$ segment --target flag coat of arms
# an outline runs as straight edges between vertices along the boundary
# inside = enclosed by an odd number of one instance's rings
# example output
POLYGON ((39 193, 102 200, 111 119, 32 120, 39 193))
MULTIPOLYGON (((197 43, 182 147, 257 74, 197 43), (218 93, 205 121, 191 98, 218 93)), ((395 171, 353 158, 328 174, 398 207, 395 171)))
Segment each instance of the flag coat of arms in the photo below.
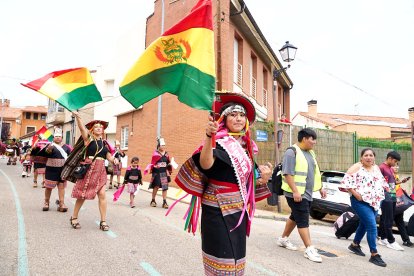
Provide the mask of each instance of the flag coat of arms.
POLYGON ((211 110, 214 98, 215 84, 215 65, 214 36, 212 18, 212 5, 211 0, 200 0, 186 17, 168 30, 160 37, 150 44, 135 64, 129 71, 120 85, 120 94, 136 108, 154 98, 166 92, 176 95, 179 101, 194 108, 204 110, 211 110))
POLYGON ((52 72, 41 78, 22 85, 38 92, 57 102, 70 111, 76 110, 84 106, 89 103, 100 101, 103 100, 93 81, 91 74, 87 68, 82 67, 80 68, 76 68, 52 72))

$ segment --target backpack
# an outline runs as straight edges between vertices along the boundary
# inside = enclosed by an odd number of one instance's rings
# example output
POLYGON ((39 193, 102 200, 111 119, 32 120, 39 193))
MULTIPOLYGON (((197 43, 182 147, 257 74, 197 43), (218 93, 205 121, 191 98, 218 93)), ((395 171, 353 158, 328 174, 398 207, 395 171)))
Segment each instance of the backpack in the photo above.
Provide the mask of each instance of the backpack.
MULTIPOLYGON (((271 181, 271 187, 272 191, 271 192, 276 194, 279 195, 283 195, 282 184, 282 163, 278 163, 274 169, 272 174, 271 181)), ((296 148, 294 147, 290 147, 286 149, 292 149, 296 156, 296 148)))

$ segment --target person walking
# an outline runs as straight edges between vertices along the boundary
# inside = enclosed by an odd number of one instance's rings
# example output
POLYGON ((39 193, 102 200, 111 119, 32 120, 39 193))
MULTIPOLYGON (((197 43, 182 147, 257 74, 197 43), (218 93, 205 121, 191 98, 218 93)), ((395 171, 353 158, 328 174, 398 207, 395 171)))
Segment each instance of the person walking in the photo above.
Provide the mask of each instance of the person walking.
POLYGON ((386 267, 386 263, 382 259, 377 250, 376 243, 377 232, 376 217, 382 201, 385 197, 384 190, 388 185, 381 173, 380 169, 375 163, 375 152, 370 148, 366 148, 361 151, 360 161, 349 168, 341 183, 341 187, 346 188, 351 195, 350 199, 352 208, 360 218, 360 222, 355 234, 353 241, 347 249, 359 256, 365 256, 361 248, 360 243, 366 233, 367 239, 371 254, 369 261, 377 266, 386 267))
POLYGON ((282 167, 282 188, 288 204, 291 209, 291 216, 287 219, 282 236, 278 238, 277 243, 280 247, 286 248, 290 250, 297 250, 297 246, 293 245, 289 239, 289 236, 296 227, 305 246, 304 258, 305 257, 314 262, 322 262, 322 259, 317 250, 312 244, 309 228, 309 223, 310 207, 312 200, 313 191, 319 191, 322 198, 326 198, 326 192, 322 187, 320 171, 313 148, 316 143, 317 135, 315 131, 309 128, 304 128, 298 132, 298 143, 287 149, 283 158, 282 167))
POLYGON ((152 194, 152 199, 149 206, 156 207, 157 205, 155 198, 160 187, 162 190, 162 195, 163 201, 162 208, 168 209, 169 206, 166 201, 169 182, 171 182, 171 178, 172 168, 171 161, 169 155, 166 150, 166 146, 164 138, 157 138, 157 147, 152 156, 151 163, 145 168, 144 174, 150 172, 152 175, 149 186, 149 189, 153 189, 152 194))
POLYGON ((131 208, 135 208, 134 198, 138 188, 138 185, 143 185, 142 181, 142 177, 141 170, 139 166, 139 158, 134 156, 131 160, 131 164, 127 169, 124 177, 124 181, 123 185, 127 185, 128 191, 129 194, 130 192, 130 206, 131 208))
POLYGON ((21 162, 23 167, 22 176, 23 177, 30 177, 31 172, 33 163, 31 159, 31 150, 27 150, 23 156, 21 162))
POLYGON ((107 205, 105 189, 107 178, 104 162, 105 159, 117 165, 119 161, 112 156, 113 150, 110 146, 107 141, 103 139, 104 131, 108 127, 108 122, 98 120, 94 120, 85 125, 83 123, 79 113, 75 111, 72 113, 76 120, 84 145, 84 162, 90 164, 88 171, 83 179, 78 179, 75 184, 72 191, 72 198, 76 198, 75 206, 70 220, 71 226, 75 229, 80 229, 81 226, 78 220, 79 216, 79 211, 84 203, 85 200, 93 200, 98 194, 98 203, 100 215, 100 223, 99 228, 103 231, 109 231, 109 226, 106 222, 106 215, 107 205))
MULTIPOLYGON (((271 175, 271 164, 256 166, 254 156, 257 152, 257 146, 250 138, 249 125, 255 121, 255 109, 252 103, 246 98, 239 94, 233 93, 217 93, 217 99, 214 103, 214 110, 219 111, 219 117, 217 121, 210 115, 205 130, 205 142, 182 166, 175 180, 179 187, 188 193, 199 198, 197 201, 201 200, 201 227, 202 253, 205 275, 244 275, 246 260, 246 238, 250 233, 251 221, 254 215, 255 202, 270 196, 270 192, 266 185, 271 175), (217 140, 215 149, 212 144, 213 134, 217 140)), ((198 209, 192 212, 196 217, 189 220, 197 224, 198 209)))
MULTIPOLYGON (((34 156, 32 153, 31 158, 32 156, 33 166, 33 187, 36 188, 37 188, 39 175, 41 175, 42 179, 41 185, 42 183, 42 188, 45 188, 45 173, 47 158, 42 156, 34 156)), ((40 141, 38 144, 39 145, 40 141)))
POLYGON ((389 248, 399 251, 403 251, 405 249, 396 242, 392 232, 392 230, 396 205, 396 181, 392 167, 394 167, 402 159, 399 153, 395 151, 390 151, 387 155, 385 160, 379 167, 381 172, 388 184, 386 191, 384 191, 385 195, 385 199, 381 203, 381 212, 379 228, 379 234, 380 238, 378 241, 378 245, 383 245, 389 248))
MULTIPOLYGON (((117 139, 115 142, 115 152, 113 155, 114 158, 118 159, 118 164, 112 166, 112 173, 108 174, 110 175, 110 178, 109 189, 113 189, 112 188, 113 177, 116 176, 117 183, 114 185, 116 189, 117 188, 120 186, 121 180, 120 182, 121 171, 122 167, 121 158, 125 157, 125 153, 121 150, 120 145, 120 143, 117 139)), ((110 164, 108 161, 108 165, 110 164)))
POLYGON ((47 158, 45 169, 45 197, 44 202, 43 211, 48 211, 50 206, 50 200, 51 194, 53 189, 57 187, 59 199, 56 202, 58 206, 57 210, 60 212, 66 212, 68 208, 66 206, 64 202, 65 200, 65 189, 67 185, 67 181, 61 178, 61 174, 65 161, 70 153, 72 149, 67 145, 62 143, 62 129, 56 128, 54 132, 53 142, 42 148, 39 145, 39 138, 35 143, 32 149, 31 154, 37 156, 41 156, 47 158))

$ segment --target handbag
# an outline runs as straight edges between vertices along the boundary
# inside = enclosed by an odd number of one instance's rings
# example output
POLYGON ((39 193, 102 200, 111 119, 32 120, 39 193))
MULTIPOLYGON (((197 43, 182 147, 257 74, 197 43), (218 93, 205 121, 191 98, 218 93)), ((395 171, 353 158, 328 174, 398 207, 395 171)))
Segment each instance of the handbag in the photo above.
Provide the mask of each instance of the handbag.
POLYGON ((90 163, 86 163, 82 162, 83 163, 79 163, 75 168, 73 172, 73 176, 77 179, 83 179, 85 176, 90 167, 91 164, 90 163))

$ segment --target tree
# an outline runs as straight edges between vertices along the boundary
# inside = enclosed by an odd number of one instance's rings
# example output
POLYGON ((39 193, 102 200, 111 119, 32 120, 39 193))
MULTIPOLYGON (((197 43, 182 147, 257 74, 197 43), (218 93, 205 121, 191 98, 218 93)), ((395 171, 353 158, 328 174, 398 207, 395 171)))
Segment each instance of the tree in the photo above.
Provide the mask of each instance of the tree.
POLYGON ((5 141, 9 138, 10 126, 9 124, 3 123, 2 125, 1 138, 0 136, 1 140, 1 141, 5 141))

